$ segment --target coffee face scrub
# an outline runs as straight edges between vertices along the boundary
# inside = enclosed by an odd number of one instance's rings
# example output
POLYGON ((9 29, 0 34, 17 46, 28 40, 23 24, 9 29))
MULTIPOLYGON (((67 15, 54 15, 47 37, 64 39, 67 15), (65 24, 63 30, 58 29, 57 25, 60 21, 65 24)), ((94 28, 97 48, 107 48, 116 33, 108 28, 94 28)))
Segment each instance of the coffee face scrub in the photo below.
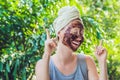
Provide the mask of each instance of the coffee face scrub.
POLYGON ((73 50, 74 51, 76 51, 84 40, 83 33, 83 25, 79 22, 75 22, 71 23, 67 30, 66 30, 64 35, 63 42, 62 43, 73 50))

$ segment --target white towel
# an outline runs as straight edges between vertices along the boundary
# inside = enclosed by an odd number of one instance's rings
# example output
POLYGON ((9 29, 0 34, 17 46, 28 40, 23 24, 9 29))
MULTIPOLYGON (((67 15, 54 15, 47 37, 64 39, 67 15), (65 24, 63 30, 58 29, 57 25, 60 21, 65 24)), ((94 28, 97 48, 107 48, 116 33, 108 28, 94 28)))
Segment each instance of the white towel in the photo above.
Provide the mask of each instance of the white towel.
POLYGON ((61 8, 58 13, 58 17, 54 20, 53 25, 53 26, 55 29, 56 35, 57 35, 59 31, 63 28, 71 21, 78 18, 79 19, 82 21, 79 14, 79 11, 76 7, 72 6, 66 6, 62 8, 61 8))

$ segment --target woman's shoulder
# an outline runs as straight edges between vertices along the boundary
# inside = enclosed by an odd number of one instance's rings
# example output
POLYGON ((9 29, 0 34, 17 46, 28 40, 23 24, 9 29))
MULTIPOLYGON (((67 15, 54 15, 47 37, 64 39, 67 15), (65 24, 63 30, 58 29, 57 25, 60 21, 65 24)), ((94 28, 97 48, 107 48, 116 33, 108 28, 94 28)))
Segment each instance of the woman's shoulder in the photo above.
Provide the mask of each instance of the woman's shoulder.
POLYGON ((94 61, 93 57, 89 55, 85 55, 85 58, 87 62, 92 61, 94 61))
POLYGON ((80 54, 74 54, 81 57, 84 57, 86 61, 94 61, 93 57, 89 55, 87 55, 83 53, 78 53, 80 54))
POLYGON ((97 68, 94 61, 93 57, 89 55, 85 55, 86 65, 87 63, 88 75, 91 76, 96 76, 93 78, 97 78, 94 80, 98 80, 97 68))
POLYGON ((76 54, 80 59, 84 59, 86 62, 87 66, 94 64, 94 60, 92 56, 84 54, 85 53, 78 53, 80 54, 76 54))
POLYGON ((91 69, 96 67, 93 57, 89 55, 85 55, 86 65, 87 63, 88 70, 92 70, 91 69))

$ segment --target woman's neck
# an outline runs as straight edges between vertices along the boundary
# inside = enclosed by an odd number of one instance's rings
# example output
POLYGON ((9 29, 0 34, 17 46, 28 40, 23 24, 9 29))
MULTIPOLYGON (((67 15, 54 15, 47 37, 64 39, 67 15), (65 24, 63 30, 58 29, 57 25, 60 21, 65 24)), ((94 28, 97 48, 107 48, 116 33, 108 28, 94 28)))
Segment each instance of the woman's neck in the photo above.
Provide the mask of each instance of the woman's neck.
POLYGON ((68 64, 74 60, 74 58, 75 58, 72 50, 61 43, 58 43, 59 47, 58 45, 56 53, 55 55, 57 60, 61 62, 63 64, 68 64))

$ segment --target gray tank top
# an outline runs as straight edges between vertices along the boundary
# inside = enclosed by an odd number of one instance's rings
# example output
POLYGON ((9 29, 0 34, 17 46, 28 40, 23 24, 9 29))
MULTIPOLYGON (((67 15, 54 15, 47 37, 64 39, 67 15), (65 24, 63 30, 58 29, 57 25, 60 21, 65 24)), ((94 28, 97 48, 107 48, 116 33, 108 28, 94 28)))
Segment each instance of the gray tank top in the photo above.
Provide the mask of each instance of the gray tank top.
POLYGON ((85 55, 83 54, 78 54, 77 57, 77 66, 75 70, 72 74, 65 76, 67 75, 62 74, 54 64, 52 60, 53 59, 50 59, 49 68, 50 72, 49 70, 50 74, 50 80, 88 80, 88 72, 87 65, 85 59, 85 55))

